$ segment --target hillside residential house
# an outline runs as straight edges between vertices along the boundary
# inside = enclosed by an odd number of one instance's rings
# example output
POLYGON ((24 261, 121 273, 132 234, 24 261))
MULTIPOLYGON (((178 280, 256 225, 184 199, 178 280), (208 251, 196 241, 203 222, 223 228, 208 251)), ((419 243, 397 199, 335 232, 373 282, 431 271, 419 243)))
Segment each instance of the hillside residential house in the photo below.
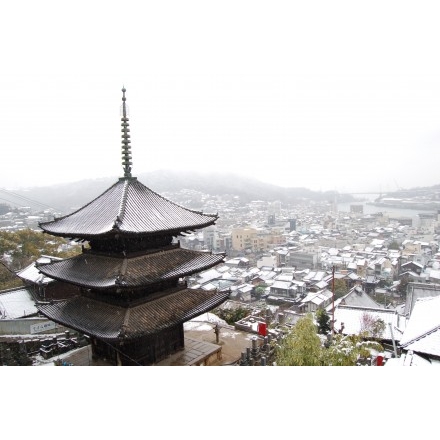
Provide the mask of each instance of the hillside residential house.
POLYGON ((252 298, 252 293, 254 289, 254 285, 245 283, 238 286, 233 286, 231 287, 231 291, 230 298, 233 300, 240 302, 250 302, 252 298))
POLYGON ((320 308, 324 309, 331 303, 333 295, 332 292, 327 289, 317 292, 309 292, 304 299, 301 300, 300 311, 301 313, 316 312, 320 308))
POLYGON ((378 339, 384 343, 393 344, 397 345, 401 338, 406 324, 405 318, 400 316, 395 309, 347 306, 339 304, 335 309, 334 313, 335 325, 335 329, 346 335, 356 335, 362 333, 366 333, 369 337, 373 336, 371 324, 378 319, 382 320, 385 324, 385 328, 382 334, 378 335, 378 339))
POLYGON ((361 286, 355 286, 345 295, 337 299, 326 307, 326 311, 330 314, 332 313, 333 307, 346 306, 358 307, 379 309, 384 307, 375 301, 363 290, 361 286))
POLYGON ((404 353, 411 353, 416 354, 427 360, 431 363, 435 361, 436 365, 440 365, 440 296, 434 297, 426 297, 417 299, 406 327, 400 340, 400 347, 404 353))
POLYGON ((374 292, 379 283, 379 279, 374 275, 368 275, 365 280, 364 283, 364 288, 365 292, 370 294, 374 292))
POLYGON ((295 295, 294 294, 295 290, 291 287, 293 286, 292 281, 282 281, 276 280, 270 287, 270 295, 286 297, 290 297, 295 295))
POLYGON ((409 261, 401 265, 399 273, 401 274, 407 272, 412 272, 418 275, 422 273, 424 266, 421 264, 417 262, 413 261, 409 261))
POLYGON ((249 259, 248 259, 244 257, 235 257, 237 258, 232 258, 225 261, 224 264, 229 267, 242 268, 248 268, 249 266, 249 259))
POLYGON ((408 283, 407 289, 405 305, 404 312, 405 317, 409 318, 411 315, 417 300, 423 298, 440 296, 440 284, 410 282, 412 283, 408 283))

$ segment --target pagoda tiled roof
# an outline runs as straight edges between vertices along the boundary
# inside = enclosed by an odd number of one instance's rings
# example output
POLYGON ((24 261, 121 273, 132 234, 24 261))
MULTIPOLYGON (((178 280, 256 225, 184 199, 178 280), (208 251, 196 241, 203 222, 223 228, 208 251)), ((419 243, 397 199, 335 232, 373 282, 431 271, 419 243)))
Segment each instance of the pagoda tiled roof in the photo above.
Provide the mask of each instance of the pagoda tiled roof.
POLYGON ((132 257, 121 257, 96 254, 92 252, 86 252, 71 258, 53 262, 49 264, 38 266, 39 271, 50 278, 84 287, 100 289, 111 289, 116 287, 125 288, 134 288, 172 279, 183 277, 213 267, 224 260, 224 254, 213 254, 209 252, 195 251, 173 246, 172 248, 163 249, 132 257))
POLYGON ((218 218, 218 214, 207 214, 185 208, 167 199, 150 189, 133 177, 123 177, 99 196, 75 212, 48 222, 40 223, 40 227, 46 232, 52 235, 74 238, 81 238, 88 239, 111 234, 128 235, 136 234, 141 235, 156 235, 165 233, 175 235, 184 232, 206 227, 215 223, 218 218))
POLYGON ((158 298, 130 308, 103 303, 83 296, 78 296, 68 300, 57 302, 37 305, 39 311, 49 319, 60 324, 91 336, 110 342, 120 342, 152 335, 185 322, 218 306, 229 298, 229 291, 209 291, 201 289, 184 289, 172 293, 164 294, 158 298))

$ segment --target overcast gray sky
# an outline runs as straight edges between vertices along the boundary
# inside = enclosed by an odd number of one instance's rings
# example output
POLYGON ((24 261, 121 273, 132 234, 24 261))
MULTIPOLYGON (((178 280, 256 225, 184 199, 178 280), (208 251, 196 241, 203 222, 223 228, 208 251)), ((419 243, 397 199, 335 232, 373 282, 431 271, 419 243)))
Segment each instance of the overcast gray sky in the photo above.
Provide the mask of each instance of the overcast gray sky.
POLYGON ((134 175, 154 169, 178 168, 238 172, 275 184, 321 190, 356 191, 384 191, 439 183, 440 103, 439 11, 435 2, 375 1, 280 2, 244 1, 189 1, 147 2, 77 1, 73 3, 42 0, 2 3, 0 91, 1 151, 0 187, 9 188, 46 185, 92 178, 122 175, 120 118, 121 88, 125 84, 130 117, 134 175))

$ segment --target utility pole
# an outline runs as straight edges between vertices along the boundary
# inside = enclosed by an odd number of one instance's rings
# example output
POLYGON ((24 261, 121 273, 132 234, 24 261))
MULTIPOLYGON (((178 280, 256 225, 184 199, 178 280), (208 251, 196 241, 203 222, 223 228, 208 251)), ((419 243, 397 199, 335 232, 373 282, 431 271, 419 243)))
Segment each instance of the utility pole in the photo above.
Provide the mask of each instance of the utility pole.
POLYGON ((332 271, 332 338, 334 335, 334 325, 335 323, 334 318, 334 306, 335 288, 335 280, 334 276, 335 272, 335 267, 333 264, 332 271))

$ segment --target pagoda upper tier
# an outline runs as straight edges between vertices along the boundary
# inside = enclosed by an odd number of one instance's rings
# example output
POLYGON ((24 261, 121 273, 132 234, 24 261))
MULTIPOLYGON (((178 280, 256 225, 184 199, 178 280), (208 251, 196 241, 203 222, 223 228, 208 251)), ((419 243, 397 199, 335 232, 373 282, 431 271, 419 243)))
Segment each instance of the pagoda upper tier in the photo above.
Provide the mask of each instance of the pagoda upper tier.
POLYGON ((104 238, 142 236, 158 236, 163 235, 172 236, 213 225, 218 218, 218 214, 207 214, 185 208, 168 200, 150 189, 141 183, 134 177, 123 177, 103 193, 85 206, 70 214, 52 221, 40 223, 40 227, 47 233, 57 236, 90 240, 104 238))

